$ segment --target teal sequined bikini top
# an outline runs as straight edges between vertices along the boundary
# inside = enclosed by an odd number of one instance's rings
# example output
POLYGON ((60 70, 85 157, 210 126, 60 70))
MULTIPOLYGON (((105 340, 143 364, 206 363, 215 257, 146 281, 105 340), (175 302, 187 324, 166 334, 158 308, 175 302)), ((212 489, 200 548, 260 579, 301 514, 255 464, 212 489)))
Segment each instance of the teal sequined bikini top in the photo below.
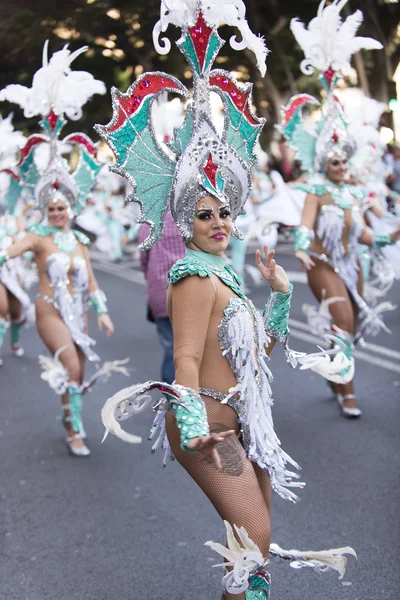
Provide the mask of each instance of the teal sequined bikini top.
POLYGON ((53 237, 53 241, 59 250, 68 254, 73 253, 77 246, 78 242, 80 242, 85 245, 89 245, 91 240, 83 233, 77 230, 69 230, 65 231, 58 228, 39 223, 31 226, 28 231, 41 237, 45 237, 50 235, 53 237))
POLYGON ((175 263, 168 274, 168 280, 169 284, 175 284, 185 277, 196 275, 200 277, 210 277, 214 274, 239 297, 244 299, 245 295, 238 277, 232 268, 227 263, 225 257, 216 256, 205 252, 186 249, 186 256, 175 263))
POLYGON ((348 209, 352 207, 355 199, 361 204, 365 197, 364 192, 358 187, 346 184, 340 185, 336 185, 328 180, 320 181, 311 181, 304 184, 297 184, 296 188, 311 194, 322 196, 326 194, 330 194, 331 198, 338 207, 344 210, 348 209))

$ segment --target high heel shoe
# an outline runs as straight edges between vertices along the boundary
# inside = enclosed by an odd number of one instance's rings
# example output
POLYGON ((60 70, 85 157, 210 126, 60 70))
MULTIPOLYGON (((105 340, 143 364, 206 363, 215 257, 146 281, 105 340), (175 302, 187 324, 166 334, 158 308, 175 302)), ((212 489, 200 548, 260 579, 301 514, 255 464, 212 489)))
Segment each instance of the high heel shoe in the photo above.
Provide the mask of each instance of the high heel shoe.
POLYGON ((71 442, 72 442, 77 439, 82 439, 82 437, 80 433, 78 433, 73 435, 66 438, 66 441, 67 447, 71 455, 78 457, 85 457, 90 455, 91 453, 88 447, 84 444, 81 446, 76 448, 71 446, 71 442))
POLYGON ((20 346, 12 346, 11 351, 13 356, 18 357, 23 357, 24 355, 24 348, 20 346))
POLYGON ((348 418, 358 418, 361 416, 362 412, 359 408, 348 408, 343 406, 344 401, 350 399, 355 399, 355 395, 353 394, 348 394, 344 396, 340 395, 342 394, 337 394, 337 399, 339 403, 341 409, 342 415, 348 418))

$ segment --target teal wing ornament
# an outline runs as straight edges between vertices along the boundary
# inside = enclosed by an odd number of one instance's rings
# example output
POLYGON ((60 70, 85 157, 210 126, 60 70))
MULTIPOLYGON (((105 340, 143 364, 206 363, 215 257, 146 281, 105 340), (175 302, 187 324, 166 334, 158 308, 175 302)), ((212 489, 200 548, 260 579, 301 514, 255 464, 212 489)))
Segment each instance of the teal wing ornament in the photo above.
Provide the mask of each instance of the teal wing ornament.
POLYGON ((72 174, 72 177, 79 192, 75 207, 76 214, 79 214, 84 207, 85 209, 87 199, 96 182, 98 176, 104 164, 98 161, 97 156, 98 148, 98 144, 94 144, 89 137, 82 133, 74 133, 64 138, 63 142, 76 145, 78 147, 79 155, 78 163, 72 174))
POLYGON ((20 198, 23 189, 20 184, 20 178, 18 174, 14 172, 14 170, 8 168, 0 171, 0 173, 3 173, 8 176, 9 183, 7 192, 5 194, 4 198, 7 209, 7 213, 10 215, 13 215, 19 198, 20 198))
POLYGON ((308 104, 319 106, 319 101, 315 98, 307 94, 300 94, 292 97, 287 106, 281 108, 281 123, 278 128, 288 141, 287 145, 296 151, 296 157, 300 159, 304 167, 308 172, 313 173, 315 168, 314 162, 316 149, 317 135, 313 132, 306 129, 302 112, 305 105, 308 104))
POLYGON ((41 177, 41 174, 35 162, 35 150, 40 144, 48 142, 48 138, 42 135, 31 135, 28 139, 23 149, 21 149, 19 161, 16 166, 21 184, 28 193, 30 199, 33 199, 36 185, 41 177))
POLYGON ((112 89, 113 116, 109 124, 105 126, 97 125, 95 128, 111 148, 116 158, 116 164, 111 170, 127 179, 133 191, 128 199, 137 202, 142 209, 138 221, 150 224, 150 234, 140 247, 149 249, 162 235, 165 215, 168 207, 168 202, 175 170, 175 161, 170 158, 157 139, 151 120, 151 109, 153 101, 163 92, 171 92, 188 96, 186 88, 175 78, 160 72, 156 72, 143 75, 131 85, 124 95, 115 88, 112 89))

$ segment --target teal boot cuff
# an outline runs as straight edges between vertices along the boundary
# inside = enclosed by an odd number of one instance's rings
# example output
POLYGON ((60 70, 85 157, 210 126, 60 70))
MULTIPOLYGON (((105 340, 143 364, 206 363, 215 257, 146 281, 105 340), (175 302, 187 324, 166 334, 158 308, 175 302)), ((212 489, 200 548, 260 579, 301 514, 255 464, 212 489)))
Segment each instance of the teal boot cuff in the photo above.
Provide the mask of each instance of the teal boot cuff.
POLYGON ((79 432, 83 430, 83 424, 81 419, 82 403, 82 392, 80 391, 80 387, 76 384, 69 384, 67 388, 67 392, 69 403, 70 417, 72 426, 75 432, 79 432))
POLYGON ((23 321, 13 321, 11 324, 10 332, 11 340, 11 345, 16 344, 20 341, 21 331, 23 325, 23 321))

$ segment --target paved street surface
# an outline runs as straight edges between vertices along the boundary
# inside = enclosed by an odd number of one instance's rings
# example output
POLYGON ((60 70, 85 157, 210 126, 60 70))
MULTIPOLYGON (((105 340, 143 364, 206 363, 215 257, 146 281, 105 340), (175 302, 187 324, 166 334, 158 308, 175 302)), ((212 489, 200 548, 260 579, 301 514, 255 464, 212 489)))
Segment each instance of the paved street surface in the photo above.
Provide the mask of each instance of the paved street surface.
MULTIPOLYGON (((37 355, 44 349, 33 328, 24 334, 26 356, 21 360, 8 355, 8 341, 3 349, 4 365, 0 371, 0 600, 219 600, 221 569, 210 569, 219 557, 203 545, 206 540, 223 541, 223 526, 211 505, 177 463, 162 469, 161 456, 152 456, 146 436, 152 418, 149 412, 141 414, 127 426, 144 437, 143 445, 131 446, 111 436, 101 445, 103 430, 99 414, 106 398, 127 384, 159 378, 160 350, 153 325, 145 321, 145 287, 134 255, 115 266, 95 254, 96 270, 100 285, 105 290, 117 331, 112 339, 96 333, 102 359, 131 357, 131 378, 116 376, 85 397, 84 420, 92 455, 87 460, 69 457, 63 441, 59 401, 39 377, 37 355)), ((399 520, 400 312, 385 316, 393 335, 380 335, 371 346, 361 349, 356 371, 356 387, 363 414, 362 420, 353 422, 343 419, 326 383, 309 372, 295 371, 286 366, 281 348, 276 348, 271 364, 275 379, 275 425, 284 447, 303 467, 303 477, 308 486, 301 493, 302 502, 294 506, 274 495, 272 539, 285 548, 318 549, 351 545, 358 551, 358 563, 352 558, 343 584, 334 574, 318 575, 308 570, 296 571, 280 561, 271 563, 274 600, 399 600, 399 520)), ((295 261, 283 250, 279 255, 281 264, 295 275, 295 291, 291 315, 292 347, 309 351, 314 347, 304 325, 301 304, 313 301, 295 261)), ((268 295, 266 287, 253 290, 252 298, 260 309, 268 295)), ((390 300, 399 303, 400 283, 390 292, 390 300)), ((95 334, 96 321, 91 314, 91 332, 95 334)))

